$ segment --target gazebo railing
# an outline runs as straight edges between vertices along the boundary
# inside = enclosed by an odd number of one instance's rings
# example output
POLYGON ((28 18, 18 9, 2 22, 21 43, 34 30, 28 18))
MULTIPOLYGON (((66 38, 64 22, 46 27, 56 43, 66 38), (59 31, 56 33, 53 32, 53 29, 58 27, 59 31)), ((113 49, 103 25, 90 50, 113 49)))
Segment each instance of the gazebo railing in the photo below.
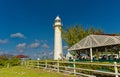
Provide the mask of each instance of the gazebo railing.
MULTIPOLYGON (((97 60, 92 60, 94 62, 108 62, 112 63, 115 62, 120 63, 120 59, 112 60, 104 60, 101 59, 97 60)), ((91 60, 80 59, 78 60, 75 61, 77 62, 90 62, 91 60)), ((72 61, 72 60, 71 59, 71 61, 72 61)))

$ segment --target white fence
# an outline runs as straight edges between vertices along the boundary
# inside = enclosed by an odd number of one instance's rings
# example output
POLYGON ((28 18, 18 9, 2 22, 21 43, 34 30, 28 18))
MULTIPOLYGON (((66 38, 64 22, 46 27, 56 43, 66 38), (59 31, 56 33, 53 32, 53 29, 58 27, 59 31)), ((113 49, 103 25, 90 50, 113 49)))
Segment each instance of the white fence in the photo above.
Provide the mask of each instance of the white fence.
POLYGON ((117 70, 120 69, 120 65, 115 62, 113 63, 99 63, 83 62, 79 62, 71 61, 73 62, 65 61, 58 61, 60 60, 56 61, 50 61, 44 60, 46 61, 36 60, 28 60, 30 61, 26 61, 23 63, 21 64, 25 64, 27 66, 39 68, 54 70, 59 72, 63 72, 70 73, 76 75, 91 77, 96 77, 96 74, 106 75, 108 76, 119 77, 120 75, 119 71, 117 70), (106 68, 108 69, 105 69, 106 68))

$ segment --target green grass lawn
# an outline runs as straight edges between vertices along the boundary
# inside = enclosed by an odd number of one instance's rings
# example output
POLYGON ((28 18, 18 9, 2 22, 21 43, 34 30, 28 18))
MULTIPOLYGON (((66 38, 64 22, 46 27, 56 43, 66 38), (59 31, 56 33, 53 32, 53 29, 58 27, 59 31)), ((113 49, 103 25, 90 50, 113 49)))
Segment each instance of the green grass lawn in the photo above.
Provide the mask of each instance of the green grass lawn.
POLYGON ((28 68, 17 66, 18 67, 14 67, 8 68, 0 69, 0 77, 66 77, 64 76, 69 77, 74 77, 69 75, 66 74, 66 75, 62 73, 52 72, 54 71, 49 72, 48 70, 37 69, 33 68, 28 68))

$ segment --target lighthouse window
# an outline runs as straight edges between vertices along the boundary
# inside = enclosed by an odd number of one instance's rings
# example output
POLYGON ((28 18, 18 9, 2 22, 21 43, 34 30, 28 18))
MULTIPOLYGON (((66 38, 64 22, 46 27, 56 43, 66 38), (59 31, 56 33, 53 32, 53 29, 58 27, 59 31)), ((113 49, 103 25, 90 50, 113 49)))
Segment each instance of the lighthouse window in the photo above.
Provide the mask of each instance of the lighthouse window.
POLYGON ((55 22, 60 22, 60 20, 56 20, 55 22))

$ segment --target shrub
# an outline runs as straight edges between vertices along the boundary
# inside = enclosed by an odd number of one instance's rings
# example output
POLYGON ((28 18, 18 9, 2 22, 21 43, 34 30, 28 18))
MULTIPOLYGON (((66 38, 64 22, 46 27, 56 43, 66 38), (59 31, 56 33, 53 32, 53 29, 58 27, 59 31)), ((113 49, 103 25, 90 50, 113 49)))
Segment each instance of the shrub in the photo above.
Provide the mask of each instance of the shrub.
POLYGON ((13 58, 8 59, 4 60, 6 59, 1 59, 0 62, 0 67, 6 67, 8 64, 8 62, 10 66, 15 66, 20 65, 21 61, 20 59, 12 57, 13 58))

